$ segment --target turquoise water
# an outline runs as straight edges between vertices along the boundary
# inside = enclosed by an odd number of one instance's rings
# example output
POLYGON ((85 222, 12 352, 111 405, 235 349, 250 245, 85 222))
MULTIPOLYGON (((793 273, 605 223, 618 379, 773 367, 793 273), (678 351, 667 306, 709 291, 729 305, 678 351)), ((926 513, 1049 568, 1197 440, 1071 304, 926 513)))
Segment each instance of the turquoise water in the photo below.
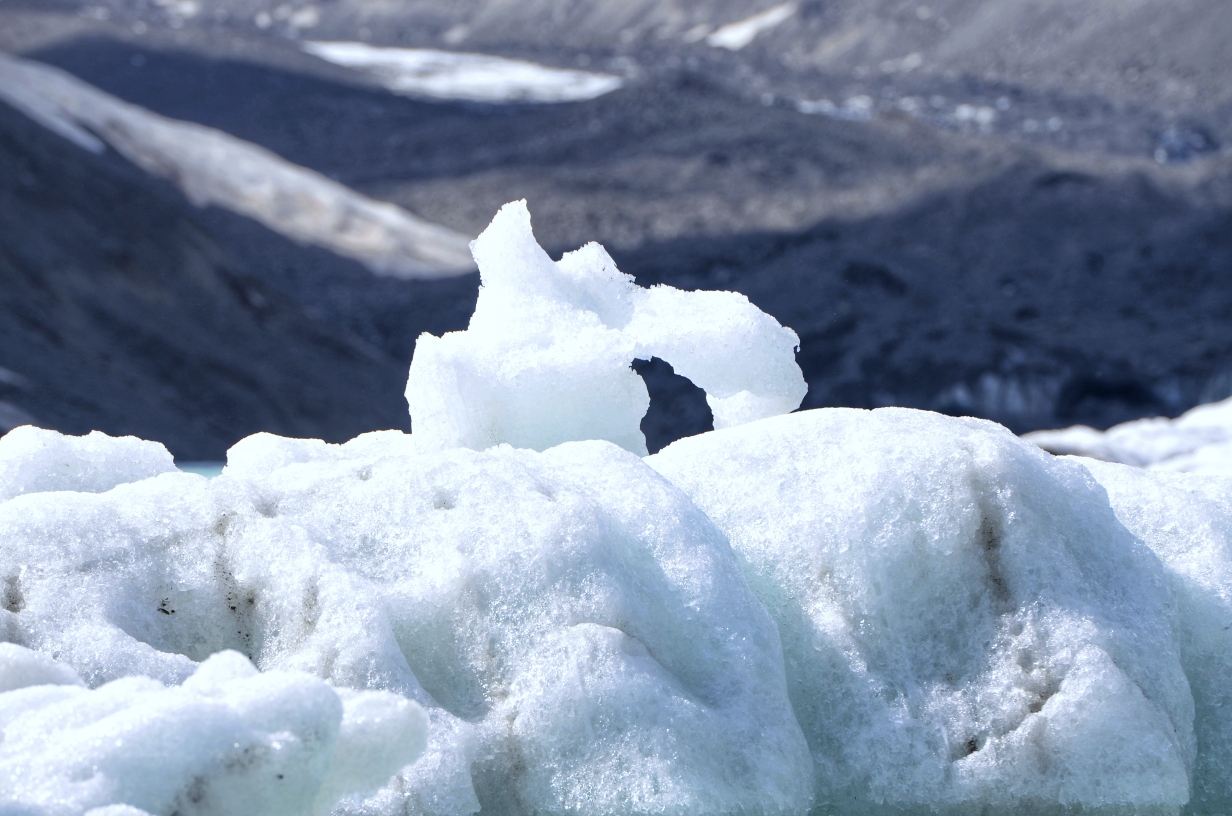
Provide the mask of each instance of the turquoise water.
POLYGON ((222 472, 225 462, 203 461, 189 462, 177 463, 177 467, 183 472, 194 473, 210 478, 214 478, 222 472))

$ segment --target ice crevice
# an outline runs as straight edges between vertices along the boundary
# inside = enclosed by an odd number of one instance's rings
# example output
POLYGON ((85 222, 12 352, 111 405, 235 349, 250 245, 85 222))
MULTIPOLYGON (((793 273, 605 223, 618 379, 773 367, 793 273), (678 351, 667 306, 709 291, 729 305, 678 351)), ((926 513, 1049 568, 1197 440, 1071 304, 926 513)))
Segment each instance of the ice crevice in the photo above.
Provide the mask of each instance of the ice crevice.
POLYGON ((1054 456, 990 422, 903 409, 801 411, 795 335, 737 294, 637 287, 596 243, 554 261, 535 243, 525 205, 514 202, 472 244, 483 287, 468 331, 419 339, 406 388, 415 432, 375 431, 340 445, 257 434, 235 444, 218 478, 180 472, 158 442, 19 427, 0 439, 0 813, 47 815, 246 814, 677 816, 1076 814, 1228 814, 1232 805, 1232 479, 1054 456), (649 401, 631 360, 661 357, 706 391, 718 430, 680 440, 649 457, 637 425, 649 401))

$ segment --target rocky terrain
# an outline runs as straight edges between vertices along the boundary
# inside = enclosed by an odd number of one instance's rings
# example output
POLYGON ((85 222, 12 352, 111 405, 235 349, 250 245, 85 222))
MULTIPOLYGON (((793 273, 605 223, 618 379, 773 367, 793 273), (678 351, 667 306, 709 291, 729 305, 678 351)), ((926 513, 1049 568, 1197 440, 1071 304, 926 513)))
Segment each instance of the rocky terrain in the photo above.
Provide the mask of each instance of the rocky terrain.
MULTIPOLYGON (((121 99, 167 117, 216 128, 437 224, 474 236, 505 201, 527 198, 539 240, 557 253, 597 239, 639 283, 738 290, 800 334, 808 407, 904 405, 993 418, 1019 432, 1080 422, 1103 427, 1140 416, 1171 415, 1232 393, 1232 63, 1232 11, 1217 2, 1067 2, 799 3, 742 46, 725 26, 778 6, 731 2, 563 3, 427 3, 120 2, 0 2, 0 48, 61 68, 121 99), (307 38, 491 53, 620 76, 624 86, 592 100, 559 104, 481 104, 394 95, 372 77, 304 54, 307 38)), ((0 105, 0 426, 30 421, 76 434, 93 428, 160 439, 181 459, 218 459, 232 442, 256 430, 340 440, 366 429, 408 426, 402 390, 416 335, 464 327, 474 301, 477 276, 416 282, 383 277, 324 249, 304 247, 226 209, 196 207, 172 183, 142 171, 115 153, 93 154, 0 105)), ((645 425, 651 449, 709 422, 699 395, 659 362, 643 368, 655 399, 645 425)))

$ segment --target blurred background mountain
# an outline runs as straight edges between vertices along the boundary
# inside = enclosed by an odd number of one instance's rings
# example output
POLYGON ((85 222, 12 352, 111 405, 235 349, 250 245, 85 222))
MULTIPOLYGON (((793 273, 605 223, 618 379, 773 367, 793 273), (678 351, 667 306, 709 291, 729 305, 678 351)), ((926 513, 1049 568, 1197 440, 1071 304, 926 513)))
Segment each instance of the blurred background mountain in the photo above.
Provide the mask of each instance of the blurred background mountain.
MULTIPOLYGON (((93 429, 163 440, 180 459, 220 459, 233 441, 258 430, 337 441, 374 428, 410 427, 402 391, 417 334, 465 328, 479 279, 454 257, 462 236, 474 237, 504 201, 527 198, 540 242, 554 254, 597 239, 639 283, 739 290, 801 336, 800 362, 810 386, 804 407, 903 405, 992 418, 1019 432, 1083 422, 1100 428, 1140 416, 1170 415, 1232 394, 1232 30, 1232 6, 1219 0, 813 0, 784 4, 706 0, 330 0, 289 3, 235 0, 0 0, 0 51, 26 58, 0 67, 0 431, 27 421, 77 434, 93 429), (386 47, 490 55, 533 63, 485 62, 386 47)), ((661 363, 639 365, 655 400, 644 425, 652 449, 709 421, 699 395, 661 363)))

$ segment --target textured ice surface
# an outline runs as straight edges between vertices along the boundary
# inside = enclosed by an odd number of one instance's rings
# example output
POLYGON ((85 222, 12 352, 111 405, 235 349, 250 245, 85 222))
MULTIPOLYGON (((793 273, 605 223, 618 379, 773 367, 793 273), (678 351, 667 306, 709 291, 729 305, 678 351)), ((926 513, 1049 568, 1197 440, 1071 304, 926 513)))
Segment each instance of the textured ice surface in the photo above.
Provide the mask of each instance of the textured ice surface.
MULTIPOLYGON (((992 423, 899 409, 792 411, 805 393, 791 333, 736 294, 636 287, 595 243, 553 262, 534 241, 524 204, 507 205, 472 247, 484 281, 468 331, 419 339, 406 390, 416 433, 367 433, 342 445, 256 434, 235 445, 215 479, 178 471, 160 444, 19 428, 0 440, 0 815, 43 816, 174 814, 351 814, 369 816, 761 816, 910 816, 1232 813, 1232 481, 1053 456, 992 423), (706 390, 717 428, 642 460, 646 390, 629 361, 658 356, 706 390)), ((1134 430, 1132 449, 1167 467, 1214 449, 1227 404, 1134 430)))
POLYGON ((1190 814, 1227 813, 1232 746, 1229 689, 1229 480, 1152 472, 1048 455, 996 425, 911 411, 832 409, 777 417, 683 440, 645 461, 607 442, 571 442, 543 452, 512 448, 427 450, 401 432, 369 433, 341 446, 258 434, 233 447, 225 472, 214 480, 172 471, 100 492, 26 492, 1 503, 0 711, 39 712, 4 726, 0 780, 31 813, 75 813, 116 802, 158 813, 207 789, 214 812, 323 812, 337 798, 336 814, 755 813, 818 813, 1176 813, 1194 790, 1190 814), (329 762, 304 747, 248 766, 222 760, 209 746, 264 744, 303 725, 248 720, 202 692, 210 675, 289 689, 283 709, 266 702, 244 712, 294 711, 298 696, 341 709, 329 762), (227 811, 280 762, 307 776, 294 797, 227 811), (423 756, 398 770, 391 744, 408 742, 407 698, 424 704, 430 726, 423 756), (114 712, 105 729, 145 729, 129 754, 94 740, 96 726, 61 717, 73 709, 114 712), (132 771, 170 741, 203 749, 167 760, 158 780, 132 771))
POLYGON ((1232 478, 1149 472, 1130 467, 1085 459, 1081 461, 1107 491, 1118 520, 1153 549, 1163 563, 1178 606, 1181 655, 1195 701, 1195 728, 1198 750, 1189 814, 1232 814, 1232 596, 1232 478))
POLYGON ((1173 628, 1174 603, 1158 560, 1116 520, 1101 489, 1079 464, 1054 458, 991 423, 899 409, 868 411, 834 409, 805 412, 678 441, 647 461, 691 496, 731 539, 755 591, 781 628, 790 695, 816 761, 817 804, 840 814, 915 811, 1016 813, 1055 807, 1110 808, 1117 813, 1167 811, 1186 802, 1195 752, 1193 704, 1173 628))
POLYGON ((437 337, 425 333, 418 339, 406 389, 415 438, 430 447, 484 449, 500 443, 540 450, 571 440, 605 439, 639 454, 647 453, 640 425, 650 400, 644 384, 630 366, 632 360, 659 357, 706 392, 717 429, 793 411, 808 390, 793 355, 799 338, 735 292, 684 292, 664 285, 643 289, 621 272, 600 244, 591 243, 555 262, 536 244, 524 201, 505 205, 471 247, 481 273, 482 285, 468 330, 437 337))
POLYGON ((296 672, 259 673, 245 657, 233 651, 219 652, 203 663, 179 688, 141 677, 120 678, 93 690, 85 689, 72 669, 41 654, 10 644, 0 644, 0 811, 25 814, 77 814, 105 807, 126 806, 106 813, 283 814, 329 813, 340 798, 374 790, 423 751, 428 720, 421 706, 386 691, 337 692, 318 678, 296 672))
POLYGON ((366 813, 602 813, 801 813, 810 806, 812 783, 808 749, 788 701, 777 628, 749 590, 727 541, 688 499, 633 455, 605 442, 571 443, 544 453, 508 448, 418 454, 404 434, 375 434, 341 446, 260 435, 235 446, 224 474, 214 479, 173 472, 103 493, 39 493, 0 503, 0 575, 7 589, 3 637, 71 665, 97 694, 137 674, 141 690, 190 681, 199 661, 225 648, 242 652, 264 672, 304 671, 340 688, 386 690, 420 701, 431 710, 427 753, 377 794, 342 809, 366 813))
POLYGON ((29 426, 21 426, 0 437, 0 502, 21 494, 53 491, 104 492, 120 484, 137 481, 176 469, 171 455, 161 444, 130 437, 113 438, 97 431, 82 437, 65 436, 56 432, 29 426))
POLYGON ((1176 419, 1156 418, 1127 422, 1103 432, 1084 426, 1052 431, 1040 431, 1026 434, 1024 438, 1055 454, 1070 454, 1160 470, 1232 476, 1232 398, 1220 402, 1198 406, 1176 419))
POLYGON ((369 74, 391 91, 404 95, 494 103, 519 102, 553 103, 593 99, 620 88, 623 80, 613 75, 549 67, 526 61, 480 54, 424 49, 379 47, 357 42, 306 42, 303 49, 325 60, 369 74))

